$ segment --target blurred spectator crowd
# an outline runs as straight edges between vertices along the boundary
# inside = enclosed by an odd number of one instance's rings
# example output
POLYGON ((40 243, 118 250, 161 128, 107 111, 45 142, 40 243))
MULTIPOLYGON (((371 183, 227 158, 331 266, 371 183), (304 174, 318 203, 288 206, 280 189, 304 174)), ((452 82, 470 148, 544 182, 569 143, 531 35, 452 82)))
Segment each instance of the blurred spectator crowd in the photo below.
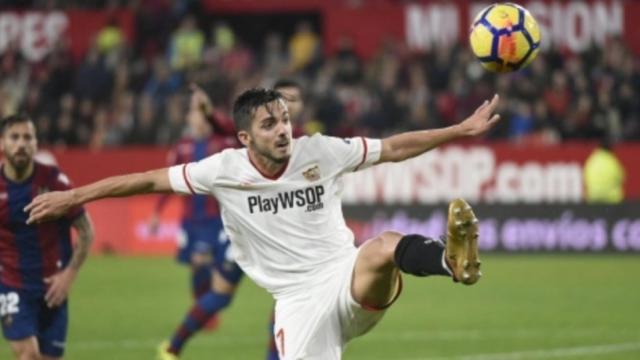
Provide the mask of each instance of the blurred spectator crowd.
POLYGON ((341 136, 361 135, 382 136, 401 130, 432 128, 454 124, 470 114, 485 99, 497 92, 503 97, 499 111, 503 117, 502 125, 489 137, 527 143, 553 144, 566 139, 599 138, 606 135, 612 141, 640 140, 640 61, 619 41, 611 40, 605 48, 574 55, 553 51, 541 53, 528 69, 512 74, 498 75, 485 72, 464 46, 442 47, 428 54, 414 54, 401 43, 392 41, 382 44, 374 57, 365 61, 353 51, 353 45, 346 37, 335 54, 323 54, 320 33, 310 24, 301 20, 292 36, 275 33, 264 34, 264 44, 258 49, 247 46, 233 28, 223 22, 208 24, 180 8, 148 5, 142 0, 131 5, 136 15, 136 39, 129 44, 115 19, 99 32, 86 56, 79 63, 71 57, 68 43, 60 41, 46 58, 38 63, 27 63, 15 46, 0 55, 0 113, 26 111, 37 122, 41 144, 49 145, 104 147, 137 144, 171 144, 185 134, 189 83, 195 82, 207 90, 219 110, 228 111, 235 95, 248 87, 271 86, 280 78, 294 79, 304 86, 305 112, 295 123, 300 133, 320 132, 341 136))

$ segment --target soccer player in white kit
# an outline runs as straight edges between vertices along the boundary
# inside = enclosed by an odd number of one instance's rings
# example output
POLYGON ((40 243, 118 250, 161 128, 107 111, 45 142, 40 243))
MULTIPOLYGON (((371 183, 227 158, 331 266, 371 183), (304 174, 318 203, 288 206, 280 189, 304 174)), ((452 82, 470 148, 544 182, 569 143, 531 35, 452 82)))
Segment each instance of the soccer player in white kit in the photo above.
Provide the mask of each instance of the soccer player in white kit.
POLYGON ((281 358, 286 360, 311 359, 324 360, 339 359, 347 342, 372 328, 401 292, 401 272, 418 276, 444 275, 468 285, 475 283, 481 275, 477 249, 478 226, 476 217, 468 204, 459 198, 450 203, 446 243, 418 234, 407 235, 389 231, 381 234, 356 249, 352 232, 346 227, 341 208, 341 178, 343 174, 384 162, 396 162, 417 156, 439 145, 455 139, 483 134, 498 122, 499 116, 493 114, 498 102, 498 95, 483 104, 463 122, 446 128, 403 133, 383 139, 353 138, 345 139, 316 135, 292 139, 288 110, 279 93, 269 89, 251 89, 239 96, 234 105, 233 116, 239 138, 245 149, 228 149, 197 162, 141 173, 112 177, 65 192, 52 192, 38 196, 24 210, 31 212, 27 223, 36 223, 59 217, 72 207, 102 198, 157 192, 174 192, 186 194, 209 194, 217 198, 221 206, 225 229, 232 242, 232 252, 235 260, 249 277, 272 294, 276 300, 276 342, 281 358))

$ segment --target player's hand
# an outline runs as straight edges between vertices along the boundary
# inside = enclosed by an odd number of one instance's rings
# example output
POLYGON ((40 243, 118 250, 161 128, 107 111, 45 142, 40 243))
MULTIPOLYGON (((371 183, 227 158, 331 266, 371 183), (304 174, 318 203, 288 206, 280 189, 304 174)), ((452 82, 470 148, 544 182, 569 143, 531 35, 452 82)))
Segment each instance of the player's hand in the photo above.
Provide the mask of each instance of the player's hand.
POLYGON ((211 101, 205 91, 200 88, 199 86, 194 83, 191 83, 190 86, 192 93, 190 101, 190 109, 193 111, 200 111, 206 116, 213 114, 213 106, 211 101))
POLYGON ((490 101, 486 100, 481 106, 477 108, 475 112, 461 123, 459 125, 464 136, 476 136, 484 134, 497 124, 500 119, 500 115, 494 113, 499 101, 499 97, 496 93, 490 101))
POLYGON ((52 276, 44 279, 44 282, 49 286, 45 295, 45 300, 49 308, 60 306, 67 299, 71 286, 76 276, 76 271, 70 268, 68 268, 60 272, 59 272, 52 276))
POLYGON ((29 217, 27 220, 27 225, 35 224, 59 218, 67 212, 71 206, 73 197, 73 190, 66 191, 56 191, 42 194, 35 197, 24 209, 25 212, 29 212, 29 217))

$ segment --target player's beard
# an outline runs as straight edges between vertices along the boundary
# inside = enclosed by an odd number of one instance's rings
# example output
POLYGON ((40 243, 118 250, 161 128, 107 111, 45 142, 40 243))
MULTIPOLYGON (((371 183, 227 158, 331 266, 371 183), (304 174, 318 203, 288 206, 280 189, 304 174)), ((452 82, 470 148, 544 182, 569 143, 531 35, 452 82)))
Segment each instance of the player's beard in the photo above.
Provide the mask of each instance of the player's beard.
POLYGON ((290 157, 290 153, 280 157, 276 155, 276 150, 272 151, 267 147, 262 147, 253 142, 253 148, 254 152, 266 158, 270 161, 277 164, 282 164, 288 161, 290 157))
POLYGON ((10 164, 16 171, 16 172, 20 173, 26 170, 29 166, 32 160, 32 156, 26 151, 22 151, 18 150, 14 154, 8 155, 10 154, 5 154, 6 159, 10 164))

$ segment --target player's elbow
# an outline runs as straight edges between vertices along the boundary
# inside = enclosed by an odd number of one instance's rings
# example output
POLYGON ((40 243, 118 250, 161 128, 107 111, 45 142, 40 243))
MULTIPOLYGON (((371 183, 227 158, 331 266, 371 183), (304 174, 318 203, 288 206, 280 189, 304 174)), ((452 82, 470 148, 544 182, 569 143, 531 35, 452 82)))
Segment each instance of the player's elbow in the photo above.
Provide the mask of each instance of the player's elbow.
POLYGON ((405 152, 401 146, 395 145, 393 141, 388 140, 384 140, 382 145, 382 149, 379 163, 390 162, 399 162, 405 160, 406 156, 405 152))
POLYGON ((75 229, 77 231, 78 237, 82 242, 90 244, 94 240, 95 234, 93 224, 89 215, 85 211, 85 213, 81 215, 78 219, 74 221, 72 225, 75 229))
POLYGON ((138 174, 141 185, 141 189, 143 193, 160 193, 167 192, 171 191, 171 188, 167 169, 157 169, 138 174))
POLYGON ((79 236, 84 239, 85 243, 91 244, 93 241, 95 237, 95 232, 92 221, 87 216, 87 223, 85 227, 79 232, 79 236))
POLYGON ((407 150, 403 148, 398 148, 400 149, 395 149, 395 150, 392 154, 391 158, 388 162, 401 162, 406 160, 412 157, 412 156, 407 150))

